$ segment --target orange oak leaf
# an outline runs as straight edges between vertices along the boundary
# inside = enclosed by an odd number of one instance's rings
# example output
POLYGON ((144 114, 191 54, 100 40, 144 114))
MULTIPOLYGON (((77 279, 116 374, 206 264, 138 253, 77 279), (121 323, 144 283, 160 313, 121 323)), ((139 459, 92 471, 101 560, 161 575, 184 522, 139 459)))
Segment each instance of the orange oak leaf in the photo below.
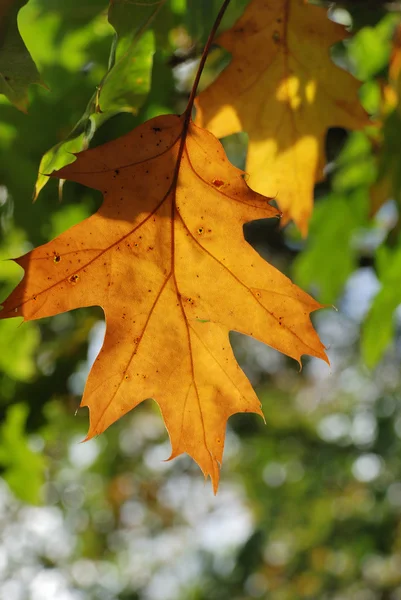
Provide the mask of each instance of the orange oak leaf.
POLYGON ((233 55, 231 63, 209 87, 199 95, 196 103, 198 110, 196 123, 207 128, 220 138, 242 130, 248 133, 249 141, 246 170, 249 174, 248 184, 258 192, 276 197, 283 214, 283 225, 292 218, 303 234, 307 234, 309 218, 312 212, 314 183, 322 178, 325 161, 324 140, 327 128, 337 126, 353 129, 367 124, 368 119, 358 100, 359 83, 350 74, 334 65, 329 56, 329 47, 346 36, 345 28, 327 19, 325 8, 306 4, 305 0, 253 0, 233 28, 223 33, 216 41, 233 55))
POLYGON ((53 315, 83 306, 101 305, 105 313, 106 333, 103 346, 91 370, 81 403, 90 409, 89 438, 98 434, 145 399, 152 398, 158 403, 170 436, 173 457, 185 452, 192 456, 217 489, 227 418, 237 412, 261 412, 260 404, 249 382, 235 360, 229 341, 228 331, 235 330, 254 337, 298 360, 305 353, 328 360, 308 315, 321 306, 264 260, 243 238, 243 224, 249 221, 278 215, 277 210, 268 204, 268 199, 251 190, 244 180, 242 172, 230 164, 219 141, 210 133, 194 125, 187 116, 166 115, 150 120, 123 137, 99 147, 78 154, 76 161, 57 172, 57 176, 103 191, 104 201, 98 212, 51 241, 16 260, 25 270, 25 277, 4 303, 0 318, 23 315, 25 321, 53 315))

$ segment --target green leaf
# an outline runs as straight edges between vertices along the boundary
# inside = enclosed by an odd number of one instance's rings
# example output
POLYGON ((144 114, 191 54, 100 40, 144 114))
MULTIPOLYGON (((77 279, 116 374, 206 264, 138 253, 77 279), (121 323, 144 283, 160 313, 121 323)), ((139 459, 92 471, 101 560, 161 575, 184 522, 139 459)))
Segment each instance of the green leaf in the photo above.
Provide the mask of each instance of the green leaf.
POLYGON ((79 223, 89 216, 87 203, 78 203, 69 205, 64 203, 63 210, 53 213, 51 217, 51 223, 52 225, 50 235, 49 237, 53 238, 56 237, 68 229, 79 223))
POLYGON ((36 372, 36 368, 33 355, 40 342, 40 333, 37 325, 33 323, 22 323, 17 320, 13 319, 8 321, 4 320, 0 321, 0 337, 1 341, 0 348, 0 370, 13 379, 23 381, 29 381, 36 372))
POLYGON ((362 187, 366 187, 375 181, 376 174, 377 170, 372 152, 372 145, 366 134, 362 130, 351 134, 337 161, 336 168, 334 175, 332 184, 333 188, 336 192, 347 192, 362 187))
POLYGON ((96 100, 96 113, 93 118, 97 127, 106 119, 119 112, 129 112, 136 114, 145 100, 150 88, 151 73, 154 49, 154 39, 153 32, 147 31, 124 52, 116 61, 113 67, 106 75, 99 88, 96 100))
POLYGON ((348 56, 354 64, 356 77, 364 81, 375 76, 387 67, 392 47, 392 39, 395 27, 398 21, 398 15, 394 14, 388 14, 374 27, 364 27, 353 37, 348 46, 348 56))
POLYGON ((387 182, 388 191, 387 195, 394 198, 401 207, 401 112, 396 108, 387 118, 383 126, 382 132, 383 136, 383 143, 380 152, 378 163, 378 173, 375 188, 383 182, 387 182))
POLYGON ((41 84, 41 79, 35 64, 28 51, 23 41, 18 29, 17 18, 20 8, 26 4, 28 0, 2 0, 0 8, 0 94, 4 94, 19 110, 26 112, 28 105, 28 88, 30 84, 41 84))
MULTIPOLYGON (((40 341, 39 326, 34 323, 21 324, 21 319, 13 319, 8 321, 4 320, 0 321, 0 373, 4 373, 10 378, 21 381, 29 381, 36 372, 34 353, 40 341)), ((23 251, 24 239, 22 233, 15 229, 5 239, 0 249, 0 311, 1 309, 1 301, 15 285, 21 275, 21 269, 13 260, 4 260, 8 257, 20 255, 23 251)))
MULTIPOLYGON (((77 124, 65 140, 55 145, 43 156, 39 166, 39 171, 35 187, 34 200, 36 200, 40 192, 49 180, 48 174, 50 174, 54 171, 59 169, 75 160, 74 154, 84 149, 86 140, 90 139, 91 124, 90 117, 86 118, 85 115, 77 124), (87 125, 87 131, 84 129, 87 125)), ((62 181, 59 185, 62 186, 62 181)))
MULTIPOLYGON (((189 33, 199 44, 203 46, 207 39, 222 4, 220 0, 187 0, 187 9, 185 15, 185 23, 189 33)), ((233 26, 235 22, 243 13, 250 0, 231 0, 231 1, 224 15, 219 31, 223 31, 233 26)))
POLYGON ((110 54, 108 70, 91 98, 83 115, 71 132, 65 139, 51 148, 42 158, 36 183, 34 196, 35 200, 47 182, 51 173, 75 160, 74 153, 80 152, 88 146, 94 134, 100 126, 113 116, 122 112, 129 112, 135 115, 146 99, 150 89, 153 58, 155 48, 153 32, 147 29, 164 4, 154 2, 132 3, 125 0, 114 0, 109 7, 109 22, 114 27, 115 35, 110 54))
POLYGON ((107 0, 68 0, 68 2, 60 2, 60 0, 30 0, 34 3, 37 14, 41 23, 49 15, 55 15, 61 17, 58 23, 57 32, 58 43, 64 37, 84 27, 92 21, 96 15, 105 11, 107 4, 107 0))
POLYGON ((394 311, 401 302, 401 291, 400 287, 401 271, 401 244, 394 252, 385 246, 378 247, 376 255, 376 264, 381 285, 381 289, 375 297, 365 321, 362 333, 361 345, 362 355, 366 363, 370 367, 374 367, 382 357, 386 349, 392 340, 394 332, 394 311))
POLYGON ((368 193, 365 187, 349 193, 333 192, 316 205, 311 223, 310 234, 306 248, 300 253, 295 261, 293 274, 297 284, 304 288, 313 288, 313 292, 322 303, 336 303, 347 279, 357 265, 358 255, 352 241, 356 228, 365 223, 368 201, 368 193))
POLYGON ((33 452, 29 447, 25 432, 25 425, 28 412, 28 407, 24 404, 15 404, 8 409, 6 418, 0 430, 1 435, 0 454, 0 465, 5 469, 2 475, 15 495, 19 497, 23 501, 36 504, 40 502, 40 494, 41 488, 44 482, 44 470, 46 462, 43 456, 33 452))

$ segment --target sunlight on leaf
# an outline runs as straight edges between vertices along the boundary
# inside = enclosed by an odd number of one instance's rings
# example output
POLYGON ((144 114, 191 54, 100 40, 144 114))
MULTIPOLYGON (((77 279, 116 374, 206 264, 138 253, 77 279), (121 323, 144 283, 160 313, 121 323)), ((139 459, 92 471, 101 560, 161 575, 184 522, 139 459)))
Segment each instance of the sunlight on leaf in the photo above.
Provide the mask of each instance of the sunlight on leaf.
POLYGON ((313 189, 315 182, 322 179, 325 162, 324 142, 327 129, 333 127, 359 128, 368 123, 367 115, 359 103, 358 95, 359 83, 348 73, 332 63, 329 52, 331 46, 346 37, 345 28, 327 19, 325 8, 307 4, 302 0, 280 0, 274 3, 253 0, 233 28, 221 35, 216 41, 232 54, 232 61, 212 85, 200 94, 197 103, 197 123, 209 129, 219 138, 242 130, 250 134, 246 169, 249 174, 249 185, 258 192, 275 197, 283 215, 283 225, 292 218, 305 237, 313 205, 313 189))
POLYGON ((260 404, 250 384, 236 362, 228 338, 229 330, 235 330, 256 338, 299 361, 304 353, 328 360, 308 315, 321 306, 264 260, 243 238, 243 226, 247 221, 277 216, 279 212, 268 204, 268 199, 252 191, 245 182, 242 172, 229 163, 220 144, 212 134, 195 126, 184 113, 182 117, 167 115, 152 119, 117 140, 79 154, 76 162, 57 172, 58 177, 87 185, 103 192, 104 203, 97 213, 53 240, 15 261, 25 269, 25 277, 5 302, 0 319, 18 315, 30 320, 53 315, 83 306, 100 305, 104 309, 107 329, 103 347, 92 368, 81 405, 90 407, 89 438, 98 434, 145 399, 153 397, 159 405, 170 436, 173 457, 186 452, 195 459, 217 490, 227 419, 236 412, 261 412, 260 404))

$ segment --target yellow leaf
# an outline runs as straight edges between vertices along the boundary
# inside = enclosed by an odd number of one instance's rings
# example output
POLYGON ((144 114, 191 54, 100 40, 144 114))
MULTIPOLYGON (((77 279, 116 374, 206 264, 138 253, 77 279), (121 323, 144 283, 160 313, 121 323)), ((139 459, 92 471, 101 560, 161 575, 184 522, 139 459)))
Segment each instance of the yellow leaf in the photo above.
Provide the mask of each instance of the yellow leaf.
POLYGON ((217 43, 232 53, 232 61, 212 85, 199 95, 197 102, 197 123, 211 131, 220 138, 239 131, 245 131, 250 135, 246 168, 249 174, 249 185, 258 192, 275 197, 283 214, 283 224, 292 218, 303 234, 307 234, 309 220, 313 206, 313 190, 315 182, 323 178, 325 132, 330 127, 359 128, 369 121, 358 100, 359 84, 350 74, 334 65, 330 59, 329 48, 346 36, 345 28, 327 19, 326 11, 321 7, 306 4, 303 0, 253 0, 235 25, 217 39, 217 43))
POLYGON ((84 306, 101 305, 106 317, 105 341, 88 378, 82 403, 90 409, 89 438, 103 431, 116 420, 147 398, 153 398, 159 405, 170 436, 173 457, 185 452, 192 456, 217 489, 227 418, 237 412, 261 412, 260 404, 249 382, 235 360, 229 341, 228 331, 235 330, 254 337, 298 360, 304 353, 326 359, 324 349, 310 321, 309 314, 321 306, 269 264, 243 239, 243 224, 251 220, 276 216, 279 212, 268 204, 268 199, 251 190, 244 181, 243 173, 228 162, 221 145, 212 134, 195 126, 185 114, 161 116, 147 122, 123 137, 99 147, 78 154, 76 162, 58 171, 57 177, 78 182, 102 191, 105 200, 97 213, 46 244, 16 260, 25 269, 25 277, 5 302, 0 318, 23 316, 25 320, 37 319, 84 306))

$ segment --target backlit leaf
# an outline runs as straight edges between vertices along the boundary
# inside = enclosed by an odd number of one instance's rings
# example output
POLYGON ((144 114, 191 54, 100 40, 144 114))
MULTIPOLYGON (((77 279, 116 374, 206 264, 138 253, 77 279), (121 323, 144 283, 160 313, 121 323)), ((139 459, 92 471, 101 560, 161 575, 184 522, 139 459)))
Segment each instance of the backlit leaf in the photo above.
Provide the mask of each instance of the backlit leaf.
POLYGON ((150 88, 153 55, 154 51, 154 37, 152 31, 146 31, 147 25, 159 9, 157 4, 149 1, 149 5, 126 2, 122 0, 114 0, 109 7, 109 21, 116 31, 116 38, 111 52, 108 70, 91 98, 83 115, 68 136, 49 150, 42 158, 35 187, 35 200, 48 181, 48 174, 75 160, 72 153, 79 152, 88 146, 96 130, 110 118, 120 112, 129 112, 136 114, 145 100, 150 88))
POLYGON ((28 0, 2 0, 0 7, 0 94, 4 94, 17 108, 25 112, 28 106, 28 86, 33 83, 40 84, 41 82, 40 76, 35 64, 29 53, 20 35, 17 22, 17 18, 20 8, 26 4, 28 0))
POLYGON ((395 317, 395 310, 401 302, 401 294, 399 291, 399 285, 401 270, 401 249, 399 245, 395 252, 393 252, 385 246, 380 246, 377 251, 376 260, 381 288, 375 297, 365 321, 362 334, 362 355, 367 365, 371 367, 376 366, 379 361, 392 340, 394 335, 395 317))
POLYGON ((196 127, 186 114, 161 116, 147 122, 121 138, 78 155, 76 162, 58 171, 57 176, 103 191, 104 203, 97 213, 49 242, 15 261, 25 269, 25 277, 5 302, 0 318, 23 316, 25 321, 53 315, 83 306, 101 305, 106 317, 105 341, 90 373, 81 405, 90 407, 89 438, 100 433, 115 421, 147 398, 153 398, 159 405, 170 436, 173 457, 185 452, 193 457, 217 489, 227 419, 236 412, 261 412, 260 404, 249 382, 235 360, 229 341, 229 331, 234 330, 256 338, 299 361, 304 353, 328 360, 308 315, 321 306, 264 260, 243 238, 243 225, 250 220, 278 216, 278 211, 268 204, 268 199, 252 191, 245 182, 242 172, 229 163, 220 144, 211 133, 196 127))
POLYGON ((283 222, 293 219, 305 236, 313 205, 313 190, 315 182, 323 178, 325 133, 329 127, 359 128, 367 123, 367 117, 358 100, 359 83, 347 72, 334 65, 330 58, 330 47, 346 37, 345 27, 328 20, 325 9, 299 0, 279 0, 272 2, 253 0, 233 28, 221 35, 216 41, 232 54, 232 61, 212 85, 199 95, 197 123, 209 129, 219 138, 242 130, 249 134, 249 143, 246 169, 249 174, 249 185, 258 192, 275 197, 283 214, 283 222))
POLYGON ((25 424, 29 408, 24 404, 19 403, 8 408, 6 418, 0 429, 0 464, 3 469, 2 476, 16 496, 26 502, 33 503, 39 503, 41 499, 40 495, 44 480, 44 472, 47 460, 40 454, 33 452, 29 447, 25 432, 25 424))

